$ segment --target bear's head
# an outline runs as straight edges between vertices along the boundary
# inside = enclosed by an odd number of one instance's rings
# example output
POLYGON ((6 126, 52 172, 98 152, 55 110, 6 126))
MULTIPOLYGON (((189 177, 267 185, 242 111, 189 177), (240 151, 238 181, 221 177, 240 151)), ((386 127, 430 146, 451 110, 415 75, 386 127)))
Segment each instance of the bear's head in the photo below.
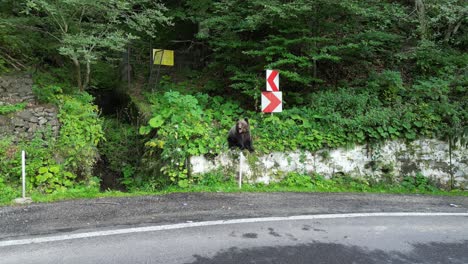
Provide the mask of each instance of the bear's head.
POLYGON ((236 127, 237 133, 242 134, 249 133, 249 126, 248 119, 246 118, 243 119, 245 120, 238 120, 236 124, 236 127))

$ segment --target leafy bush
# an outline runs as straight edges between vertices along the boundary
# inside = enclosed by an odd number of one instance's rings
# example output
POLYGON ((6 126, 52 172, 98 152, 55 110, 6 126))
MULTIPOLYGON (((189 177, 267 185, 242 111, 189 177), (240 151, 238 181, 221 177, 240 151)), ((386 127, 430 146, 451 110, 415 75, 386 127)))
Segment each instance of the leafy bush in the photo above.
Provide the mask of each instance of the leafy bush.
POLYGON ((8 186, 14 186, 19 184, 19 180, 21 175, 19 170, 13 170, 18 164, 20 162, 18 154, 19 152, 17 146, 15 146, 10 138, 1 138, 0 141, 0 190, 4 189, 8 186))
POLYGON ((97 144, 104 139, 102 127, 102 121, 98 115, 98 107, 92 104, 93 97, 86 93, 81 93, 73 96, 64 95, 59 97, 60 102, 58 118, 61 124, 60 134, 58 140, 58 153, 64 160, 63 164, 67 170, 71 171, 82 179, 90 179, 92 170, 98 156, 97 144))
POLYGON ((57 103, 58 97, 63 92, 61 87, 56 85, 47 85, 43 86, 39 85, 33 85, 33 91, 37 99, 42 103, 57 103))
POLYGON ((139 160, 141 156, 142 148, 137 130, 134 126, 121 122, 116 119, 107 118, 103 122, 103 131, 107 140, 101 140, 98 146, 100 155, 108 162, 108 168, 122 175, 121 182, 123 184, 129 189, 135 186, 136 169, 139 164, 139 160))
POLYGON ((21 141, 16 144, 9 138, 0 140, 0 172, 2 183, 8 186, 18 186, 21 173, 21 150, 25 150, 27 162, 26 171, 28 182, 28 190, 35 189, 44 193, 50 193, 63 190, 71 187, 79 180, 86 180, 90 178, 92 169, 98 154, 96 146, 103 137, 101 122, 98 116, 97 107, 92 105, 92 97, 87 94, 78 94, 74 96, 56 95, 56 101, 60 110, 58 116, 61 126, 58 138, 52 134, 51 128, 47 128, 37 132, 31 141, 21 141))
POLYGON ((228 131, 236 119, 244 116, 249 118, 254 143, 257 153, 268 153, 274 151, 305 150, 314 151, 327 147, 337 147, 355 144, 377 143, 386 140, 400 139, 413 140, 420 136, 433 137, 450 127, 462 128, 466 123, 466 116, 461 104, 451 103, 448 99, 450 93, 449 81, 434 80, 430 82, 419 82, 409 88, 402 87, 400 73, 388 71, 377 77, 376 82, 365 89, 342 89, 311 94, 311 105, 286 109, 280 114, 268 115, 244 110, 237 104, 219 97, 210 97, 205 94, 185 95, 178 92, 169 92, 151 95, 150 99, 153 115, 146 126, 140 127, 140 134, 151 136, 146 142, 146 157, 148 162, 154 161, 156 173, 162 170, 171 182, 184 186, 192 184, 195 179, 189 179, 189 171, 186 165, 189 157, 195 155, 216 155, 226 149, 225 138, 228 131), (425 93, 430 88, 440 92, 425 93), (404 94, 408 90, 415 91, 412 95, 404 94), (377 87, 375 92, 371 87, 377 87))
POLYGON ((417 175, 411 176, 405 176, 402 181, 401 184, 404 188, 410 191, 433 191, 437 190, 436 186, 427 178, 423 175, 420 173, 415 174, 417 175))
POLYGON ((21 196, 20 189, 20 187, 14 188, 16 186, 5 183, 3 179, 0 176, 0 194, 1 192, 0 199, 0 204, 4 203, 8 203, 12 201, 12 200, 21 196))
POLYGON ((28 191, 35 189, 45 193, 50 193, 57 190, 62 190, 71 187, 75 176, 70 172, 65 170, 65 167, 59 163, 55 154, 57 150, 57 145, 56 141, 51 135, 50 130, 43 133, 37 133, 33 140, 16 144, 8 140, 3 140, 0 145, 0 153, 6 153, 0 156, 0 175, 2 175, 0 178, 7 186, 20 186, 21 172, 21 151, 24 150, 26 154, 26 165, 27 187, 28 191))
POLYGON ((220 186, 224 184, 231 184, 236 185, 237 183, 234 177, 229 177, 222 171, 214 171, 202 175, 198 175, 197 184, 200 186, 212 187, 216 187, 220 186))
POLYGON ((140 128, 140 134, 148 135, 153 129, 157 135, 145 143, 149 155, 160 158, 163 163, 161 169, 164 174, 168 176, 171 182, 176 183, 182 187, 186 187, 194 181, 188 177, 188 170, 186 164, 190 156, 195 155, 203 155, 208 153, 214 149, 220 149, 224 138, 221 137, 217 131, 211 128, 213 124, 210 121, 204 114, 200 105, 195 97, 190 95, 182 95, 178 92, 166 92, 161 96, 155 95, 150 98, 153 108, 153 117, 148 121, 148 125, 140 128))
POLYGON ((281 180, 280 185, 282 185, 288 187, 292 187, 311 188, 313 185, 312 180, 310 176, 301 174, 295 172, 291 172, 286 175, 286 177, 281 180))

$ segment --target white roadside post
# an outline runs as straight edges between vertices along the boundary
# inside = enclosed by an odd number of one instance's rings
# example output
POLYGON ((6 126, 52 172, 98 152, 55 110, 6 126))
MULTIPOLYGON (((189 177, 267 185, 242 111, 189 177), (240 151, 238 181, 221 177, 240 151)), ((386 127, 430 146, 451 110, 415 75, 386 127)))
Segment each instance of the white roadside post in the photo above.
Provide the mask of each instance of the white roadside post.
POLYGON ((31 203, 32 201, 32 199, 28 197, 26 197, 26 157, 25 152, 26 151, 22 150, 22 156, 21 154, 22 162, 22 198, 19 198, 15 199, 15 202, 20 204, 31 203))
POLYGON ((25 152, 26 151, 22 150, 22 198, 25 199, 25 194, 26 190, 25 185, 26 187, 25 181, 26 177, 25 173, 26 175, 25 168, 25 152))
POLYGON ((243 188, 242 187, 242 159, 243 155, 241 150, 240 152, 239 159, 239 183, 238 181, 239 189, 243 188))

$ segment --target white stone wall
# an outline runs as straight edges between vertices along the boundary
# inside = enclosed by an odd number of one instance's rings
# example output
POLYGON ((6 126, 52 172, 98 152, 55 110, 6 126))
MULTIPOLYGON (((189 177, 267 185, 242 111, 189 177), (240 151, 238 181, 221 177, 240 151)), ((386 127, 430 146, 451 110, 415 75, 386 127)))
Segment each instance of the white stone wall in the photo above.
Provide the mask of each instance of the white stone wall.
MULTIPOLYGON (((257 156, 253 154, 246 153, 247 157, 243 161, 242 171, 244 176, 250 181, 267 183, 273 180, 279 180, 287 172, 316 173, 329 178, 336 174, 343 174, 356 177, 363 176, 372 176, 378 179, 385 174, 390 174, 397 178, 410 175, 414 175, 419 172, 423 175, 443 183, 448 183, 450 179, 450 161, 447 143, 433 139, 422 139, 408 143, 401 141, 390 141, 379 146, 370 147, 366 146, 355 146, 349 149, 344 148, 321 150, 314 153, 297 151, 284 153, 275 152, 267 155, 257 156)), ((200 174, 219 169, 239 173, 239 152, 233 151, 216 156, 213 160, 198 156, 191 158, 192 174, 200 174)), ((452 151, 452 168, 457 184, 468 185, 468 149, 460 146, 452 151)))

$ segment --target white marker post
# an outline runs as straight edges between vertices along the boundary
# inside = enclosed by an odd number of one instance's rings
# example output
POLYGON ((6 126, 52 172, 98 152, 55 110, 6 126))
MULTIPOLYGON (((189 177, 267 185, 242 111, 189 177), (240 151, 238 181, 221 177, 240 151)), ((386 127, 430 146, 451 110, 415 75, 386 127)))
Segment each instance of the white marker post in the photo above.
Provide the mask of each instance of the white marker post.
POLYGON ((27 197, 26 196, 26 157, 25 152, 26 151, 22 150, 22 156, 21 154, 22 160, 22 198, 19 198, 15 199, 15 201, 16 203, 23 204, 32 202, 31 198, 27 197))
POLYGON ((242 185, 242 159, 243 155, 241 150, 240 152, 239 161, 239 181, 238 186, 239 184, 239 189, 241 189, 242 185))
POLYGON ((25 152, 26 151, 22 150, 22 198, 24 199, 27 197, 25 196, 26 190, 26 182, 25 184, 26 178, 26 174, 25 169, 26 165, 25 160, 25 152))

